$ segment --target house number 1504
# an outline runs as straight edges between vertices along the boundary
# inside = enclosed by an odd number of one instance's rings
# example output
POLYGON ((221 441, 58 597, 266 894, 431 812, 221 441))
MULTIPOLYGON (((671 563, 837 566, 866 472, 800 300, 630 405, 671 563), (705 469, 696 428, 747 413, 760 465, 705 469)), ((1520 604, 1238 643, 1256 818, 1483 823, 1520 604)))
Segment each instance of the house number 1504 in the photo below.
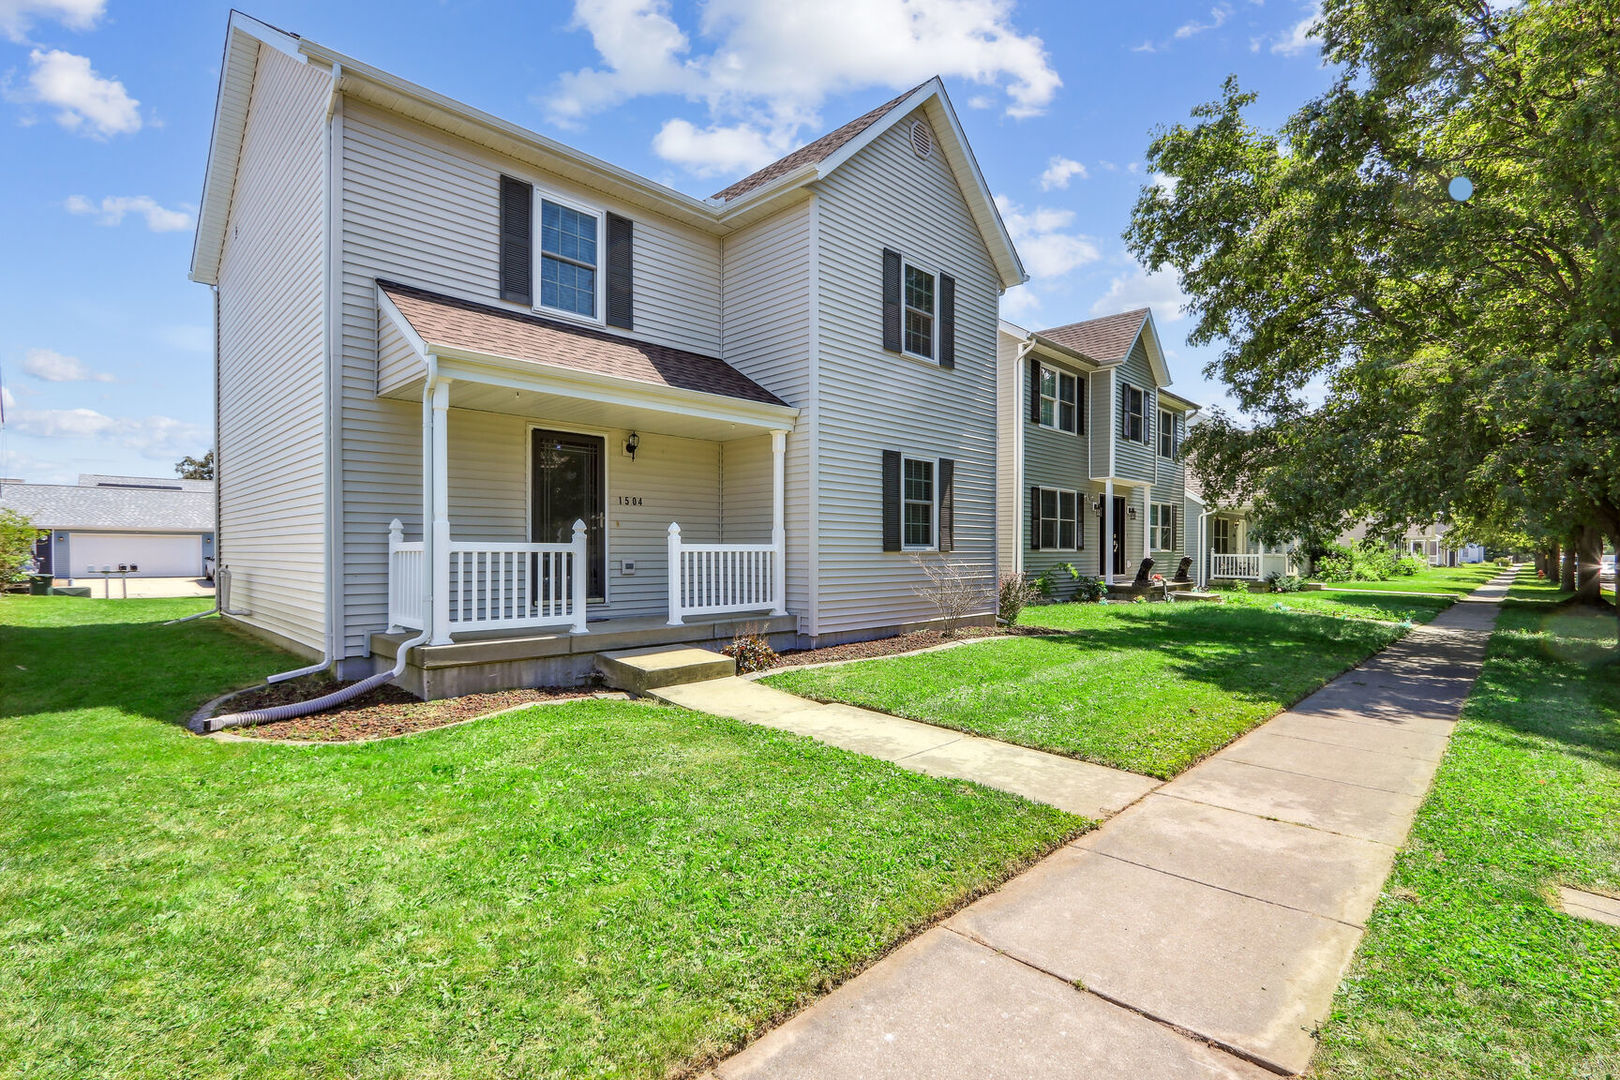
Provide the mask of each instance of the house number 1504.
POLYGON ((624 506, 639 506, 643 505, 643 497, 639 496, 633 496, 621 495, 617 497, 617 505, 624 506))

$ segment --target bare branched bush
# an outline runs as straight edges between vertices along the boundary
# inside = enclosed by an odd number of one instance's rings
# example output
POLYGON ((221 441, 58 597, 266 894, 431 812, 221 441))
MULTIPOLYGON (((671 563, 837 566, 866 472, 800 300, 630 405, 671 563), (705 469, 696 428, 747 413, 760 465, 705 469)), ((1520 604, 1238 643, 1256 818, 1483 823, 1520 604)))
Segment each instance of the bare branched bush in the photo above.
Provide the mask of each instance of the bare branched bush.
POLYGON ((927 557, 922 553, 914 553, 911 557, 913 563, 926 578, 926 583, 914 586, 914 592, 935 607, 939 613, 943 633, 948 636, 955 634, 965 618, 990 609, 995 601, 991 593, 977 578, 968 566, 942 555, 927 557))

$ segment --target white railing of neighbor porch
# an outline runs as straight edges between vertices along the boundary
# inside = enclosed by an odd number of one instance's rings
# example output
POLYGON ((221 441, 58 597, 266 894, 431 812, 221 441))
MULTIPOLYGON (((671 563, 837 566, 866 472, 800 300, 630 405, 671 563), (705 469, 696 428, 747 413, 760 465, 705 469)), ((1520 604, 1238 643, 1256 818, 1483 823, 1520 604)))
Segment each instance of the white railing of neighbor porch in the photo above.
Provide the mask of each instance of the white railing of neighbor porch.
MULTIPOLYGON (((445 634, 471 631, 566 626, 579 633, 586 632, 587 541, 585 523, 576 520, 571 543, 547 544, 452 541, 442 558, 448 567, 446 596, 435 598, 434 618, 445 634)), ((389 547, 389 619, 394 627, 424 628, 427 563, 422 542, 404 543, 401 522, 391 523, 389 547)))
POLYGON ((1261 576, 1261 566, 1262 556, 1257 553, 1231 554, 1212 553, 1210 574, 1211 578, 1223 578, 1259 580, 1261 576))
POLYGON ((778 544, 687 544, 682 541, 679 523, 671 523, 668 530, 669 578, 669 625, 681 625, 686 616, 753 611, 770 611, 774 614, 784 613, 778 594, 780 578, 778 570, 782 552, 778 544))

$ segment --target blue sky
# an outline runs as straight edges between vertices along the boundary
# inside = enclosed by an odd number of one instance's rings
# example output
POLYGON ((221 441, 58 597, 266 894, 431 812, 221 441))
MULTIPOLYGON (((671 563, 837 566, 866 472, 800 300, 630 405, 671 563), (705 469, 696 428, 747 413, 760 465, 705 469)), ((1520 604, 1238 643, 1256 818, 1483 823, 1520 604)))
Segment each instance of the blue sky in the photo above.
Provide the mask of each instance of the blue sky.
MULTIPOLYGON (((1313 9, 1299 0, 1097 3, 984 0, 706 0, 576 0, 548 3, 244 0, 249 14, 700 196, 937 72, 945 82, 1034 280, 1006 297, 1005 315, 1028 327, 1049 326, 1146 303, 1155 308, 1178 393, 1212 404, 1225 396, 1200 373, 1213 351, 1187 348, 1174 277, 1147 277, 1125 252, 1119 236, 1145 176, 1141 161, 1155 126, 1182 121, 1195 104, 1213 98, 1229 72, 1261 96, 1255 118, 1273 124, 1328 83, 1315 44, 1303 36, 1313 9)), ((0 0, 0 232, 7 255, 0 298, 0 367, 7 399, 0 476, 70 481, 81 471, 169 474, 176 458, 211 446, 210 291, 186 278, 228 10, 227 4, 114 0, 0 0)))

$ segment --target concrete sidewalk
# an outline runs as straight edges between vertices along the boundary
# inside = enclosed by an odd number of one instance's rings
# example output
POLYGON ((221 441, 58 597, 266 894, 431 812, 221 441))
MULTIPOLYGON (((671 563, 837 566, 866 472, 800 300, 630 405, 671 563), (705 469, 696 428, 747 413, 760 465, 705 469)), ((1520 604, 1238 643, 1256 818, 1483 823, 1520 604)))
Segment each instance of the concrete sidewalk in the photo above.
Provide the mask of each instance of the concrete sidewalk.
POLYGON ((1092 818, 1108 818, 1162 784, 1160 780, 848 705, 815 703, 756 682, 732 677, 650 689, 650 696, 692 709, 801 734, 829 744, 888 761, 924 774, 970 780, 1092 818))
POLYGON ((718 1067, 720 1080, 949 1077, 1256 1078, 1305 1070, 1319 1025, 1441 757, 1455 719, 1477 674, 1509 575, 1503 576, 1302 702, 911 943, 718 1067))

